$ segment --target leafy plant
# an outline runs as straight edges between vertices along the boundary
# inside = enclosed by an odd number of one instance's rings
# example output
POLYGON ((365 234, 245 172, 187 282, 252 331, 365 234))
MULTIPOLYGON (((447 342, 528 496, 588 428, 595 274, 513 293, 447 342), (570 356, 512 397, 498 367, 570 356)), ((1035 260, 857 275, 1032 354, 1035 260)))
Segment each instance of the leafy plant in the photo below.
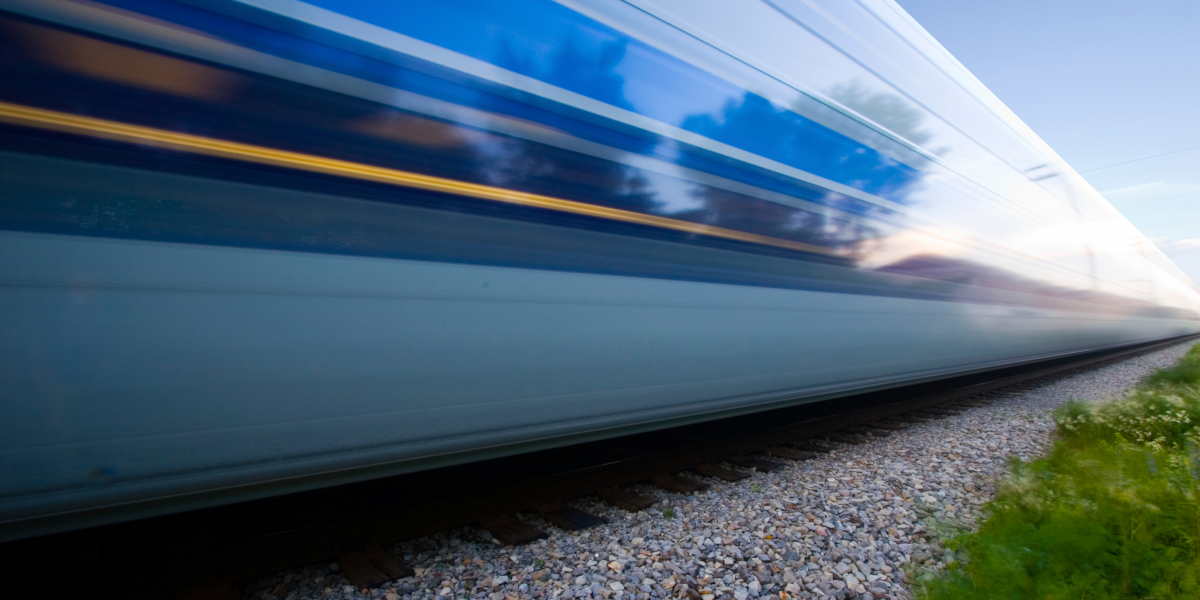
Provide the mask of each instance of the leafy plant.
POLYGON ((1120 400, 1096 403, 1071 402, 1057 410, 1055 416, 1060 439, 1068 443, 1085 445, 1099 441, 1114 443, 1126 442, 1145 445, 1154 450, 1183 449, 1198 441, 1196 427, 1200 422, 1200 346, 1196 346, 1173 367, 1158 371, 1147 378, 1137 390, 1120 400))
POLYGON ((1162 600, 1200 597, 1200 484, 1196 424, 1200 422, 1200 345, 1173 367, 1156 372, 1124 399, 1101 403, 1070 403, 1055 413, 1059 436, 1047 457, 1028 463, 1015 460, 995 499, 985 507, 990 516, 976 532, 958 536, 949 544, 961 559, 940 576, 920 581, 917 592, 927 600, 1036 598, 1043 599, 1091 598, 1100 599, 1139 598, 1162 600))
POLYGON ((1150 387, 1157 387, 1161 388, 1176 385, 1194 386, 1200 383, 1200 346, 1196 346, 1174 366, 1158 371, 1147 378, 1146 385, 1150 387))

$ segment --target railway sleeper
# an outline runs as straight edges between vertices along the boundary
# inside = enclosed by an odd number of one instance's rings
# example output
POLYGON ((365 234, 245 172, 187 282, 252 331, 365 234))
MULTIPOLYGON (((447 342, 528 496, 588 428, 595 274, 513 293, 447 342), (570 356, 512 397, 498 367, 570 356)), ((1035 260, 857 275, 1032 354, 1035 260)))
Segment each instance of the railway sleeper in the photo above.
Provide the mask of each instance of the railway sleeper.
POLYGON ((885 437, 890 435, 890 431, 880 429, 876 429, 863 425, 856 425, 854 426, 848 427, 844 430, 852 434, 869 437, 885 437))
POLYGON ((479 520, 478 529, 481 530, 480 537, 484 537, 498 543, 502 546, 512 546, 525 544, 549 537, 547 533, 510 515, 504 515, 479 520))
POLYGON ((779 447, 770 447, 765 450, 770 456, 799 461, 811 460, 816 457, 815 453, 779 447))
POLYGON ((908 428, 904 425, 899 423, 882 421, 872 421, 867 424, 867 427, 887 431, 900 431, 908 428))
POLYGON ((337 562, 340 572, 358 589, 373 589, 381 587, 388 582, 411 576, 415 573, 412 568, 402 562, 384 548, 380 547, 373 547, 343 554, 338 557, 337 562))
POLYGON ((836 449, 830 446, 809 440, 805 440, 792 444, 792 445, 801 450, 816 453, 828 453, 836 449))
POLYGON ((550 503, 535 507, 534 513, 564 531, 576 531, 607 523, 605 518, 559 503, 550 503))
POLYGON ((922 410, 922 412, 938 416, 956 416, 962 414, 962 411, 948 408, 927 408, 922 410))
POLYGON ((926 419, 928 421, 935 421, 950 415, 939 414, 922 408, 921 410, 913 411, 911 415, 926 419))
POLYGON ((747 468, 751 468, 761 472, 772 472, 787 466, 783 463, 777 462, 759 458, 738 456, 730 459, 731 463, 747 468))
POLYGON ((703 476, 717 478, 729 482, 741 481, 750 477, 749 473, 728 469, 710 464, 701 464, 693 467, 693 471, 703 476))
POLYGON ((604 502, 613 506, 632 512, 638 512, 647 508, 655 504, 656 500, 633 492, 622 488, 609 488, 596 493, 597 497, 604 502))
POLYGON ((869 440, 864 437, 856 435, 841 433, 832 433, 827 436, 830 441, 856 445, 865 443, 869 440))
POLYGON ((672 493, 681 493, 683 494, 704 491, 710 487, 707 484, 693 479, 667 474, 663 474, 650 478, 646 483, 672 493))

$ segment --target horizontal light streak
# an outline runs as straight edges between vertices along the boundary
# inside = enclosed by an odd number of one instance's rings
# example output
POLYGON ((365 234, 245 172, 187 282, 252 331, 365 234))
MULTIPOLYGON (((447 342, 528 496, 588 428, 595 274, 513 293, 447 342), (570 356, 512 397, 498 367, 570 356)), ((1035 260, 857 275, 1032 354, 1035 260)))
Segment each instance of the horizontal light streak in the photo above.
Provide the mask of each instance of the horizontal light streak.
POLYGON ((836 254, 832 249, 783 239, 569 200, 342 160, 124 123, 8 103, 0 102, 0 122, 134 143, 256 163, 383 183, 410 188, 453 194, 655 227, 827 255, 836 254))

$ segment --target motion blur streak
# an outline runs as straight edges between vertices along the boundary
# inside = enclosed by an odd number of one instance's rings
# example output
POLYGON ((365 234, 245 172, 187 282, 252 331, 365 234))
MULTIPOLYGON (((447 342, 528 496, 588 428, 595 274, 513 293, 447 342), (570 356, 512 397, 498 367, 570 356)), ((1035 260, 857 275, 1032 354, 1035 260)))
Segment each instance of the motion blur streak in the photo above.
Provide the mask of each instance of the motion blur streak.
POLYGON ((9 34, 21 37, 35 56, 57 67, 87 76, 176 95, 208 100, 217 100, 226 97, 239 78, 227 72, 193 63, 43 27, 28 25, 20 28, 10 28, 9 34))
POLYGON ((891 0, 308 0, 0 0, 0 314, 0 541, 690 423, 1200 331, 1200 290, 891 0))
MULTIPOLYGON (((695 224, 582 203, 371 166, 332 159, 165 131, 15 105, 0 102, 0 121, 26 125, 33 125, 63 131, 255 162, 436 191, 647 225, 810 252, 830 254, 828 249, 720 228, 695 224)), ((438 145, 437 138, 431 142, 422 137, 421 144, 438 145)), ((419 135, 423 132, 414 132, 407 135, 419 135)))

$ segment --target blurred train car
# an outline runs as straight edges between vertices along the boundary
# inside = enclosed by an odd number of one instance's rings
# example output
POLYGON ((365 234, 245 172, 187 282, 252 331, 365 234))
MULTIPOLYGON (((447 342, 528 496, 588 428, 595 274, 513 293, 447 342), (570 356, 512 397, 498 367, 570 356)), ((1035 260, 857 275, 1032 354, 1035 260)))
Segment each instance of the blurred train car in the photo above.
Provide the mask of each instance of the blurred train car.
POLYGON ((0 0, 0 395, 0 540, 377 477, 738 414, 1200 331, 1200 290, 960 64, 890 0, 458 0, 375 2, 364 0, 0 0))

